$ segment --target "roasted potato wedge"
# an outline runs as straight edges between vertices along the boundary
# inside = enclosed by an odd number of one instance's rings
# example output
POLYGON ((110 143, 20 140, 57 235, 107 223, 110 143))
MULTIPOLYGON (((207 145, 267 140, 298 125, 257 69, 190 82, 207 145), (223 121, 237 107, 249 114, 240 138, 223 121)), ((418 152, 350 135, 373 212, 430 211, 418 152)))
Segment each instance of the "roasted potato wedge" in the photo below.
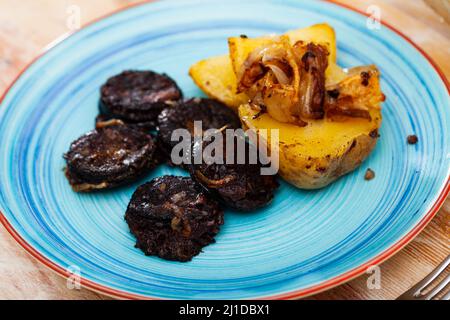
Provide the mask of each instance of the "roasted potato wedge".
POLYGON ((189 73, 193 80, 206 95, 223 103, 237 111, 237 109, 241 104, 246 103, 248 99, 245 94, 237 94, 236 92, 237 80, 232 68, 231 61, 228 55, 221 56, 218 56, 199 61, 190 68, 189 73))
POLYGON ((267 143, 271 143, 270 129, 279 129, 279 173, 281 177, 298 188, 307 189, 315 189, 324 187, 359 166, 375 147, 378 136, 378 129, 381 124, 381 110, 371 109, 371 120, 356 118, 349 118, 344 121, 334 122, 326 119, 311 121, 305 128, 290 124, 278 122, 265 113, 255 118, 258 112, 252 109, 247 103, 239 107, 239 115, 244 127, 256 130, 263 129, 268 129, 267 143))

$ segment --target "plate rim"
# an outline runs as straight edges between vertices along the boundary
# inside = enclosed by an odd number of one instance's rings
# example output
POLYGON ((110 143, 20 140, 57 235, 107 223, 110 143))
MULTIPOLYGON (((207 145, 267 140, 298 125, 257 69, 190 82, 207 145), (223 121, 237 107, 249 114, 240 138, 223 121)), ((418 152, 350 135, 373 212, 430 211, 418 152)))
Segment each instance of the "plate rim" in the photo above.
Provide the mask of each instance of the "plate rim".
MULTIPOLYGON (((431 221, 439 211, 450 192, 450 172, 436 200, 421 220, 407 233, 400 239, 375 257, 360 265, 342 274, 317 284, 305 288, 268 296, 246 298, 246 300, 257 299, 277 300, 280 299, 297 299, 302 298, 328 290, 345 283, 363 274, 369 266, 378 265, 387 260, 400 251, 416 237, 431 221)), ((65 33, 44 47, 30 62, 26 64, 7 87, 0 97, 0 106, 9 91, 27 70, 50 50, 74 34, 93 24, 123 11, 146 4, 154 2, 159 2, 159 0, 142 0, 136 3, 127 5, 117 9, 90 21, 77 30, 65 33)), ((60 276, 67 279, 71 276, 69 271, 49 259, 26 241, 9 222, 0 210, 0 222, 17 243, 29 254, 45 266, 60 276)), ((88 289, 112 297, 122 299, 143 299, 166 300, 162 298, 136 294, 106 286, 84 278, 80 276, 80 285, 88 289)), ((417 44, 410 38, 388 22, 381 20, 380 23, 404 39, 418 51, 430 64, 441 79, 450 95, 450 84, 442 70, 432 58, 417 44)), ((369 14, 359 9, 346 4, 337 2, 337 0, 320 0, 322 1, 357 13, 366 17, 370 17, 369 14)))

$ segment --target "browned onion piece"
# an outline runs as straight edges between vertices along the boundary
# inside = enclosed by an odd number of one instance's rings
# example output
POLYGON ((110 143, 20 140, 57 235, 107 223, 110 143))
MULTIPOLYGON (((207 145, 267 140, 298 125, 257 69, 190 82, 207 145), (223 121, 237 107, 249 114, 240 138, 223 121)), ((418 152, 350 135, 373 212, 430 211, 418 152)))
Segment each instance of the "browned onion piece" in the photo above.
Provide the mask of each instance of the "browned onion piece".
POLYGON ((287 54, 285 48, 280 48, 278 47, 271 50, 266 51, 262 58, 262 62, 265 66, 271 70, 276 79, 278 84, 285 86, 292 84, 293 72, 292 67, 287 60, 287 54))
POLYGON ((245 70, 242 74, 239 82, 238 83, 237 89, 237 93, 241 93, 244 92, 254 85, 254 83, 261 79, 265 75, 267 68, 266 70, 260 61, 254 61, 252 64, 245 68, 245 70))
POLYGON ((366 66, 353 68, 348 71, 348 77, 343 80, 339 83, 326 88, 328 93, 325 99, 324 107, 327 117, 333 120, 340 121, 345 117, 352 117, 370 119, 370 108, 379 108, 380 104, 385 98, 380 89, 379 80, 379 71, 374 65, 366 66))
POLYGON ((328 118, 338 121, 343 120, 343 117, 350 117, 363 118, 371 120, 370 114, 368 110, 360 109, 355 108, 353 98, 350 96, 346 96, 339 99, 328 99, 326 106, 326 113, 328 118))
POLYGON ((194 171, 196 177, 202 182, 210 188, 219 188, 224 185, 236 179, 236 177, 234 176, 227 176, 223 178, 218 180, 214 180, 210 179, 203 174, 203 173, 198 170, 194 171))
POLYGON ((289 63, 286 59, 286 51, 282 41, 280 41, 268 46, 262 47, 255 50, 250 54, 244 62, 238 74, 238 84, 237 89, 238 93, 247 91, 261 79, 270 71, 275 75, 276 82, 283 85, 289 85, 292 80, 292 69, 289 63))
POLYGON ((279 84, 284 85, 288 85, 290 82, 290 80, 288 76, 280 67, 275 64, 268 64, 267 67, 270 68, 277 80, 279 84))
POLYGON ((326 47, 312 43, 305 44, 302 42, 297 42, 293 48, 294 52, 301 63, 301 75, 299 93, 299 102, 294 113, 304 119, 319 119, 323 118, 324 114, 323 106, 325 94, 325 72, 328 66, 328 57, 329 53, 326 47))

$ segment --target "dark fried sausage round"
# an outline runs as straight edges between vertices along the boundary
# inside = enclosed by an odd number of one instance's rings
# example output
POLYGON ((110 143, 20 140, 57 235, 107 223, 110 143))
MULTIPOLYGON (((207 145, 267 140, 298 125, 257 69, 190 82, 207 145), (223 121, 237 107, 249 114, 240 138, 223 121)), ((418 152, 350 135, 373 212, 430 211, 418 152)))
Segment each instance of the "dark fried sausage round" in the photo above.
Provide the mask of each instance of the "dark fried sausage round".
POLYGON ((157 123, 157 118, 162 109, 178 100, 182 98, 182 93, 175 81, 165 74, 159 74, 152 71, 125 71, 120 74, 110 78, 101 88, 101 96, 99 104, 100 114, 97 120, 102 121, 108 120, 112 118, 120 119, 129 124, 141 127, 145 129, 151 129, 155 127, 157 123))
POLYGON ((136 247, 140 249, 147 255, 155 255, 167 260, 188 261, 201 252, 202 247, 214 242, 214 238, 223 222, 223 212, 215 200, 207 198, 206 194, 189 177, 163 176, 154 179, 138 188, 133 195, 126 211, 125 218, 132 233, 137 238, 136 247))
POLYGON ((223 104, 215 100, 204 98, 193 98, 188 100, 166 108, 162 111, 158 118, 161 142, 169 156, 172 148, 177 142, 171 141, 171 137, 174 130, 179 129, 188 129, 193 137, 194 121, 202 121, 202 131, 210 129, 219 129, 225 127, 233 129, 240 128, 241 124, 239 118, 233 111, 223 104))
POLYGON ((136 178, 154 166, 154 153, 156 146, 152 136, 141 131, 129 127, 125 125, 113 124, 98 128, 80 137, 71 144, 70 149, 64 156, 67 162, 66 175, 74 190, 79 192, 110 188, 130 181, 136 178))
MULTIPOLYGON (((227 164, 226 153, 226 143, 223 144, 223 149, 222 154, 223 158, 222 163, 207 163, 204 158, 202 164, 195 164, 194 158, 190 167, 190 172, 193 179, 226 205, 232 208, 242 211, 251 211, 266 205, 272 200, 275 191, 279 185, 274 175, 262 175, 261 172, 263 165, 256 149, 242 137, 235 137, 234 150, 234 156, 229 158, 234 160, 227 164), (245 150, 238 150, 238 140, 243 140, 245 146, 245 150), (238 154, 244 154, 243 160, 241 165, 238 160, 238 154)), ((199 150, 198 145, 200 142, 203 146, 204 151, 206 146, 214 140, 205 139, 194 144, 194 150, 199 150)), ((222 138, 225 142, 225 136, 222 132, 222 138)), ((195 151, 192 156, 195 157, 195 151)))

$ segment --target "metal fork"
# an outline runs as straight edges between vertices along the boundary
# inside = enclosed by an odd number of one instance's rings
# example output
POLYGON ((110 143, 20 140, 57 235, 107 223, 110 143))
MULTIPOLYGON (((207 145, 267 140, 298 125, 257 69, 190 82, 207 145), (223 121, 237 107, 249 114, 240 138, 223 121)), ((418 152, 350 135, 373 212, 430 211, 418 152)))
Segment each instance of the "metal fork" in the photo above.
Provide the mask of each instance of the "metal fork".
MULTIPOLYGON (((397 300, 431 300, 439 294, 443 294, 446 287, 450 282, 450 274, 448 275, 442 280, 437 284, 436 284, 434 288, 430 288, 429 292, 425 294, 423 293, 425 288, 426 288, 437 278, 446 270, 450 263, 450 254, 442 263, 427 276, 421 281, 397 298, 397 300)), ((450 291, 443 295, 439 300, 450 300, 450 291)))

